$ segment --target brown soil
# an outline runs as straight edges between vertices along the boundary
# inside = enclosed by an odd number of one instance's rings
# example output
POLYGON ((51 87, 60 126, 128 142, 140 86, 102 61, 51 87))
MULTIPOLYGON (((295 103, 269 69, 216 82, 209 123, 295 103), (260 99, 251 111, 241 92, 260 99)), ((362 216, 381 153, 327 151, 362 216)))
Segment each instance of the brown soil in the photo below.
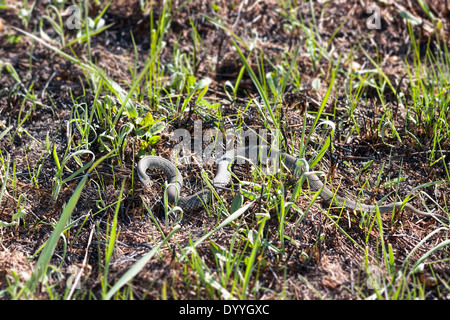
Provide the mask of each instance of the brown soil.
MULTIPOLYGON (((375 60, 382 59, 383 70, 396 88, 408 94, 409 81, 403 61, 412 59, 410 39, 406 25, 398 13, 405 8, 427 21, 425 13, 416 2, 405 0, 381 6, 381 29, 368 32, 367 26, 369 1, 340 0, 314 2, 315 21, 323 44, 333 37, 327 51, 333 50, 332 59, 341 58, 341 64, 325 112, 338 126, 332 149, 316 169, 329 172, 328 181, 342 193, 356 194, 368 178, 371 193, 364 196, 365 202, 375 202, 388 193, 392 194, 388 201, 394 200, 396 186, 375 186, 379 171, 383 169, 382 182, 402 176, 397 199, 404 199, 416 185, 447 179, 445 168, 440 161, 431 167, 428 160, 433 146, 429 128, 418 128, 405 120, 405 107, 398 104, 391 90, 384 91, 385 102, 395 106, 397 128, 403 143, 389 136, 383 141, 377 128, 384 111, 377 92, 371 88, 364 88, 367 98, 359 103, 353 114, 362 130, 359 135, 354 132, 347 136, 354 126, 349 114, 345 90, 349 67, 374 68, 359 46, 375 60), (368 160, 374 160, 370 171, 358 174, 368 160), (407 132, 414 132, 422 147, 407 132)), ((61 160, 68 145, 67 128, 74 101, 91 105, 95 95, 82 70, 26 36, 15 44, 10 37, 20 35, 12 26, 34 32, 46 6, 39 1, 26 27, 18 17, 17 10, 0 10, 0 61, 12 64, 24 85, 18 85, 4 67, 0 76, 0 133, 11 125, 10 133, 0 140, 1 157, 9 153, 17 178, 14 189, 10 182, 1 203, 0 221, 9 221, 17 211, 19 195, 25 195, 27 218, 20 226, 0 228, 0 290, 7 286, 6 277, 14 268, 24 279, 31 271, 37 259, 25 260, 36 252, 53 231, 52 222, 58 220, 63 206, 75 190, 79 178, 65 184, 56 202, 52 200, 56 167, 52 153, 45 153, 47 136, 61 160), (28 87, 38 99, 38 104, 22 100, 28 87), (35 182, 29 174, 38 170, 39 178, 35 182), (27 115, 27 119, 16 133, 20 121, 27 115)), ((281 7, 274 1, 258 1, 247 4, 243 1, 215 1, 220 11, 214 12, 209 1, 195 0, 182 7, 182 1, 174 1, 170 28, 165 36, 166 46, 161 54, 161 63, 171 64, 175 46, 184 54, 193 52, 191 21, 202 39, 193 72, 197 79, 208 77, 213 80, 206 99, 222 104, 223 128, 232 128, 240 119, 236 116, 258 92, 246 72, 237 101, 229 102, 224 91, 226 81, 234 82, 243 65, 232 44, 230 35, 207 20, 203 15, 214 17, 248 42, 257 35, 256 47, 263 53, 266 73, 283 61, 283 56, 300 46, 297 63, 301 78, 301 88, 289 83, 281 104, 285 138, 296 142, 303 126, 311 127, 313 121, 303 121, 306 102, 310 112, 319 109, 313 101, 322 102, 330 80, 330 61, 324 57, 314 66, 307 51, 306 34, 301 28, 286 30, 287 18, 273 8, 281 7), (321 79, 320 90, 313 89, 313 79, 321 79)), ((356 299, 371 292, 365 287, 364 246, 370 256, 382 258, 378 231, 373 230, 368 241, 359 215, 332 209, 333 214, 342 215, 336 226, 318 207, 314 206, 299 226, 295 226, 298 215, 287 221, 285 233, 297 243, 285 241, 287 255, 279 256, 267 249, 260 258, 268 260, 251 283, 267 289, 254 291, 252 299, 280 299, 282 290, 288 299, 318 299, 310 284, 326 299, 356 299)), ((115 206, 94 216, 99 200, 108 205, 117 201, 122 179, 127 179, 119 217, 120 233, 110 272, 111 279, 118 278, 161 237, 141 201, 141 196, 152 204, 161 199, 161 189, 154 190, 154 194, 144 195, 133 171, 133 151, 140 147, 131 135, 121 159, 106 160, 90 178, 75 209, 72 221, 86 215, 66 234, 67 252, 59 245, 52 261, 67 273, 71 265, 81 266, 87 253, 86 275, 90 276, 82 286, 96 296, 101 293, 99 256, 103 257, 107 225, 112 217, 115 206), (94 228, 95 235, 91 243, 88 236, 94 228)), ((117 1, 113 3, 105 15, 106 24, 114 23, 111 28, 91 38, 92 60, 117 82, 131 83, 129 67, 134 62, 133 36, 139 56, 138 66, 142 68, 149 50, 149 14, 140 10, 139 1, 117 1)), ((160 299, 163 286, 172 286, 167 292, 169 298, 192 299, 203 297, 205 293, 196 291, 197 276, 173 259, 174 252, 165 247, 132 282, 135 298, 160 299)), ((397 267, 402 264, 409 252, 426 236, 441 225, 432 219, 406 213, 393 217, 383 214, 384 242, 392 247, 397 267)), ((161 140, 155 147, 157 155, 169 156, 170 134, 181 125, 192 132, 195 120, 203 120, 203 126, 214 125, 214 117, 191 106, 192 111, 185 113, 165 129, 161 140)), ((183 246, 188 245, 190 237, 197 238, 216 226, 217 217, 203 211, 195 215, 186 215, 176 239, 183 246)), ((425 268, 424 274, 433 274, 441 282, 449 283, 450 269, 445 261, 425 268)), ((423 25, 413 27, 422 47, 436 47, 434 35, 423 25)), ((236 229, 229 226, 209 240, 228 249, 236 229)), ((450 196, 445 183, 423 189, 439 204, 450 196)), ((428 2, 430 7, 443 22, 443 31, 448 35, 450 16, 444 2, 438 5, 428 2)), ((441 232, 432 237, 414 253, 412 260, 416 260, 447 237, 441 232)), ((275 247, 280 247, 276 211, 264 231, 275 247)), ((192 164, 184 169, 188 187, 198 188, 201 180, 198 168, 192 164)), ((209 243, 205 242, 198 249, 198 253, 212 271, 217 268, 209 243)), ((425 288, 427 298, 450 298, 445 286, 439 284, 425 288)), ((308 2, 298 7, 297 15, 314 24, 308 2)), ((65 53, 87 57, 87 44, 76 45, 65 53)), ((448 249, 432 253, 431 260, 448 260, 448 249)), ((154 110, 154 119, 164 115, 146 95, 144 102, 154 110)), ((245 126, 263 126, 262 119, 249 117, 245 119, 245 126)), ((250 222, 259 208, 256 204, 245 215, 250 222)), ((155 21, 162 12, 162 3, 155 2, 155 21)), ((297 204, 304 210, 310 203, 302 197, 297 204)), ((75 172, 80 166, 72 160, 67 167, 75 172)), ((102 8, 93 6, 89 12, 94 17, 102 8)), ((430 208, 437 208, 432 200, 424 199, 430 208)), ((44 23, 44 29, 53 37, 52 28, 44 23)), ((416 197, 411 203, 421 208, 422 204, 416 197)), ((101 150, 93 149, 97 159, 103 154, 101 150)), ((59 282, 59 288, 63 293, 65 282, 59 282)), ((252 65, 257 66, 258 60, 251 58, 252 65)), ((442 149, 448 149, 448 142, 443 142, 442 149)), ((250 116, 256 109, 247 110, 250 116)), ((2 182, 5 174, 0 170, 2 182)))

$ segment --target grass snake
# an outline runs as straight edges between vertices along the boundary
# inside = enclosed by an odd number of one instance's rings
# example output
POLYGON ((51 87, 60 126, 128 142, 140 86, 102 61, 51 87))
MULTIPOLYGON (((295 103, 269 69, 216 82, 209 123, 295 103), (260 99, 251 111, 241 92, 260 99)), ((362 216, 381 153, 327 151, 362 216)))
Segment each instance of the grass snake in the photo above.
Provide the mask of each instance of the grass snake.
MULTIPOLYGON (((162 171, 165 175, 168 182, 167 190, 169 200, 172 204, 177 198, 177 205, 187 212, 196 211, 204 207, 204 204, 208 203, 212 197, 212 193, 207 186, 193 195, 184 197, 180 195, 183 184, 183 179, 182 175, 175 165, 167 159, 157 156, 145 156, 138 162, 137 169, 138 176, 145 190, 152 186, 152 181, 145 171, 148 169, 157 169, 162 171)), ((280 159, 287 168, 292 172, 296 172, 301 176, 306 170, 295 171, 301 167, 298 164, 299 159, 279 150, 273 148, 256 146, 254 147, 242 147, 228 151, 218 158, 218 168, 217 173, 214 179, 214 187, 225 187, 231 182, 231 176, 228 167, 233 160, 238 155, 245 155, 244 157, 251 160, 256 158, 259 162, 263 162, 268 159, 280 159)), ((377 209, 375 205, 369 205, 354 201, 346 197, 336 195, 322 183, 318 176, 313 173, 306 173, 305 176, 309 183, 310 188, 316 192, 320 190, 320 197, 327 203, 334 202, 339 207, 345 207, 346 209, 367 212, 373 212, 377 209)), ((391 212, 395 208, 399 209, 402 208, 423 216, 431 216, 446 219, 442 216, 427 212, 420 211, 408 203, 396 202, 384 205, 378 205, 379 213, 391 212)))

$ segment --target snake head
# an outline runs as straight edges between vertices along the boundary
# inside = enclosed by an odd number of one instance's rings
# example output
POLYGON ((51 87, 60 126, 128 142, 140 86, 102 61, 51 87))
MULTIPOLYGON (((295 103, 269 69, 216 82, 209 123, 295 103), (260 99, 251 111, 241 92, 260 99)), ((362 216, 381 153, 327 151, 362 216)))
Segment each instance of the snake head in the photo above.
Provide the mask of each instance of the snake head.
POLYGON ((145 179, 145 180, 141 182, 143 186, 144 192, 147 193, 152 189, 154 182, 150 179, 145 179))

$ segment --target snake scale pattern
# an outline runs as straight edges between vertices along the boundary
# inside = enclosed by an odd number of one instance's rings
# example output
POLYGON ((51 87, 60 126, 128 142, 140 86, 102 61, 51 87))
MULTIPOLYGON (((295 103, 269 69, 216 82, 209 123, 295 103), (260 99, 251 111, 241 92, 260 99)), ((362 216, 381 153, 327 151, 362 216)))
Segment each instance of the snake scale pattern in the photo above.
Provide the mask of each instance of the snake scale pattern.
MULTIPOLYGON (((169 200, 172 204, 177 198, 177 205, 182 208, 184 212, 191 212, 196 211, 204 207, 204 204, 209 202, 212 197, 212 192, 206 187, 200 191, 193 195, 185 197, 180 195, 183 184, 183 178, 181 173, 172 162, 164 158, 157 156, 145 156, 138 162, 137 169, 138 176, 145 190, 152 186, 152 181, 145 171, 148 169, 157 169, 162 171, 165 175, 168 182, 167 190, 169 200)), ((264 147, 243 147, 228 151, 221 156, 218 161, 218 169, 214 181, 214 187, 225 187, 231 182, 231 175, 228 169, 229 164, 236 158, 236 154, 245 156, 248 160, 253 153, 259 162, 270 156, 271 159, 280 159, 287 168, 293 173, 297 168, 301 168, 297 164, 299 160, 292 156, 276 149, 264 147)), ((311 173, 305 175, 311 189, 315 191, 320 191, 320 197, 327 203, 334 201, 334 204, 339 207, 345 207, 346 209, 367 212, 375 212, 376 206, 356 202, 346 197, 342 197, 338 195, 333 195, 333 192, 324 185, 317 175, 311 173)), ((388 212, 402 208, 402 202, 395 202, 384 205, 379 205, 378 208, 381 213, 388 212)), ((443 217, 432 213, 420 211, 410 204, 406 203, 403 208, 419 215, 443 218, 443 217)), ((297 172, 300 177, 303 172, 297 172)))

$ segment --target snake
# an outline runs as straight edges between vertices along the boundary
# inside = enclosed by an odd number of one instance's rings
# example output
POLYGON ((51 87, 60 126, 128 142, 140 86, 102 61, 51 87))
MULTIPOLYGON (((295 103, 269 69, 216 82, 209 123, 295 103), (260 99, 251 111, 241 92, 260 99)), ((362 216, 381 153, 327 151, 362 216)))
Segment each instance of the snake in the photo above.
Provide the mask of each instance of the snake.
MULTIPOLYGON (((310 189, 320 193, 319 195, 325 203, 333 203, 339 207, 343 207, 347 209, 369 213, 376 211, 377 207, 380 213, 392 212, 395 209, 401 209, 410 211, 421 216, 445 218, 434 213, 421 211, 408 203, 398 202, 382 205, 370 205, 355 201, 335 194, 327 187, 323 183, 315 173, 305 171, 299 163, 300 159, 275 148, 266 146, 248 146, 246 147, 234 148, 225 152, 222 156, 217 157, 218 169, 213 181, 214 188, 224 188, 231 182, 231 174, 228 169, 233 160, 240 155, 245 155, 243 159, 256 158, 258 162, 263 162, 269 158, 273 160, 280 159, 284 166, 292 172, 297 172, 297 174, 304 175, 309 184, 310 189)), ((154 184, 152 180, 146 171, 154 169, 162 171, 166 178, 167 182, 167 192, 169 202, 176 203, 185 212, 193 212, 201 209, 212 199, 212 191, 206 186, 198 192, 190 196, 181 196, 181 191, 183 187, 183 176, 174 163, 167 159, 160 156, 145 156, 138 162, 137 169, 138 178, 146 191, 154 184)))

